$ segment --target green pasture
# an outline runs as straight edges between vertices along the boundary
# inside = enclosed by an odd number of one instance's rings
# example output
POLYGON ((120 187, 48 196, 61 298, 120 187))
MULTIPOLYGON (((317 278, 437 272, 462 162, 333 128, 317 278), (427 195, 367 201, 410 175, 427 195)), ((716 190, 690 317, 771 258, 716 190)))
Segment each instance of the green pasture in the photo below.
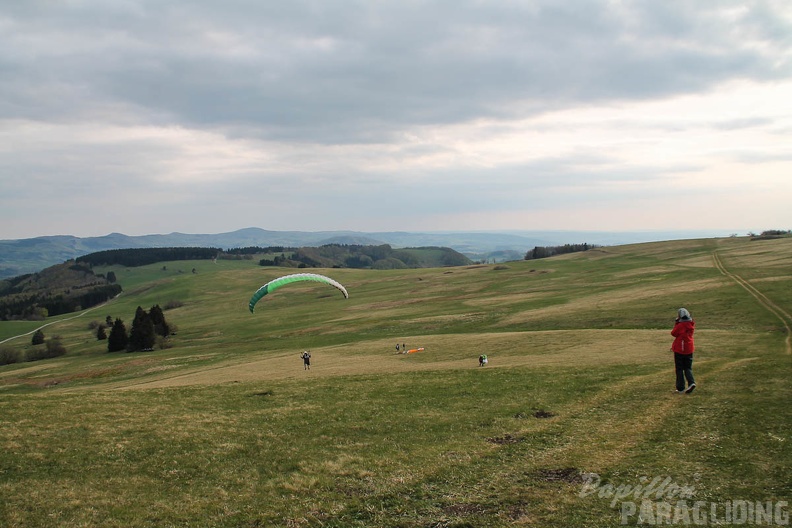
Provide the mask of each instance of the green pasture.
MULTIPOLYGON (((742 237, 608 247, 547 259, 462 267, 407 270, 314 269, 343 283, 351 298, 322 283, 291 284, 263 298, 252 315, 246 306, 254 290, 275 277, 304 270, 258 267, 257 260, 172 262, 137 268, 111 267, 125 291, 105 306, 40 323, 0 322, 0 347, 30 347, 29 333, 43 324, 46 337, 59 336, 69 354, 49 360, 0 366, 0 526, 129 527, 339 527, 622 526, 622 504, 635 496, 615 500, 607 491, 662 478, 694 492, 690 500, 716 506, 739 501, 780 504, 792 497, 792 381, 792 356, 787 339, 792 315, 792 239, 750 241, 742 237), (164 315, 177 329, 167 348, 145 353, 111 353, 89 331, 90 322, 119 317, 130 325, 136 308, 172 304, 164 315), (692 395, 675 394, 670 329, 680 306, 690 309, 697 323, 694 369, 699 387, 692 395), (306 372, 298 355, 306 348, 313 353, 313 368, 306 372), (416 354, 396 354, 396 344, 425 348, 416 354), (477 367, 480 353, 489 355, 489 366, 477 367)), ((677 498, 652 496, 647 499, 654 506, 677 498)), ((627 525, 637 525, 638 515, 623 518, 627 525)))

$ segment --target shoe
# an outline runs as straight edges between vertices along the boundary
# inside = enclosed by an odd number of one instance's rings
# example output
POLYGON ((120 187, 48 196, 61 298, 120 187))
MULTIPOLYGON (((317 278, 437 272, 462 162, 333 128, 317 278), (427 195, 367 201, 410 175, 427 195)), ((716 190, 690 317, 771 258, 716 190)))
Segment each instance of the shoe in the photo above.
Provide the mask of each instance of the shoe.
POLYGON ((693 383, 684 391, 687 395, 688 394, 692 393, 695 388, 696 388, 696 384, 694 383, 693 383))

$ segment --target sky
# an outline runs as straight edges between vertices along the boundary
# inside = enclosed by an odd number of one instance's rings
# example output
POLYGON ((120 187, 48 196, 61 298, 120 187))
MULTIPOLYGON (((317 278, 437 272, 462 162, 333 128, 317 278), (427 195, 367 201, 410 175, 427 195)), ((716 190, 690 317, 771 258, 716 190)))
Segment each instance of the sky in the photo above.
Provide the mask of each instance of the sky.
POLYGON ((634 0, 438 0, 222 0, 8 0, 0 3, 0 240, 52 235, 98 236, 106 234, 222 233, 252 226, 270 230, 435 231, 577 230, 616 231, 707 230, 739 233, 792 227, 792 1, 634 0))

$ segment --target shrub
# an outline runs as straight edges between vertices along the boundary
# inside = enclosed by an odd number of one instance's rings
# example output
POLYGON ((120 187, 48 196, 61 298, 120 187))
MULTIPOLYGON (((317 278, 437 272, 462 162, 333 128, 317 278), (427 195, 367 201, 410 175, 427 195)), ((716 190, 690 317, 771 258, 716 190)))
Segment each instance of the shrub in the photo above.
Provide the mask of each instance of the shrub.
POLYGON ((44 343, 45 339, 45 337, 43 331, 39 329, 34 333, 31 342, 32 345, 39 345, 44 343))
POLYGON ((30 362, 62 356, 68 352, 61 342, 60 337, 56 336, 48 340, 43 348, 39 347, 28 350, 25 356, 25 361, 30 362))
POLYGON ((0 365, 4 365, 16 363, 20 362, 22 357, 20 351, 12 348, 4 347, 0 347, 0 365))
POLYGON ((63 345, 59 336, 56 336, 47 341, 45 346, 46 348, 46 352, 49 358, 58 357, 66 354, 67 351, 64 345, 63 345))

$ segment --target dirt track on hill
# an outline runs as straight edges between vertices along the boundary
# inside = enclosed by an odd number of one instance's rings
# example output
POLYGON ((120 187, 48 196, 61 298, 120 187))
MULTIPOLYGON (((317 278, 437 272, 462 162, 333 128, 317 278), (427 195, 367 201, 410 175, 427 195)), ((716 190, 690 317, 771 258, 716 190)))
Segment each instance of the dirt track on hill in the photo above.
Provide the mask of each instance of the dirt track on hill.
POLYGON ((786 354, 792 354, 792 316, 773 302, 746 280, 738 275, 727 270, 724 266, 716 250, 712 253, 713 261, 716 267, 722 274, 735 282, 743 288, 757 300, 759 304, 763 306, 780 320, 786 330, 785 350, 786 354))

